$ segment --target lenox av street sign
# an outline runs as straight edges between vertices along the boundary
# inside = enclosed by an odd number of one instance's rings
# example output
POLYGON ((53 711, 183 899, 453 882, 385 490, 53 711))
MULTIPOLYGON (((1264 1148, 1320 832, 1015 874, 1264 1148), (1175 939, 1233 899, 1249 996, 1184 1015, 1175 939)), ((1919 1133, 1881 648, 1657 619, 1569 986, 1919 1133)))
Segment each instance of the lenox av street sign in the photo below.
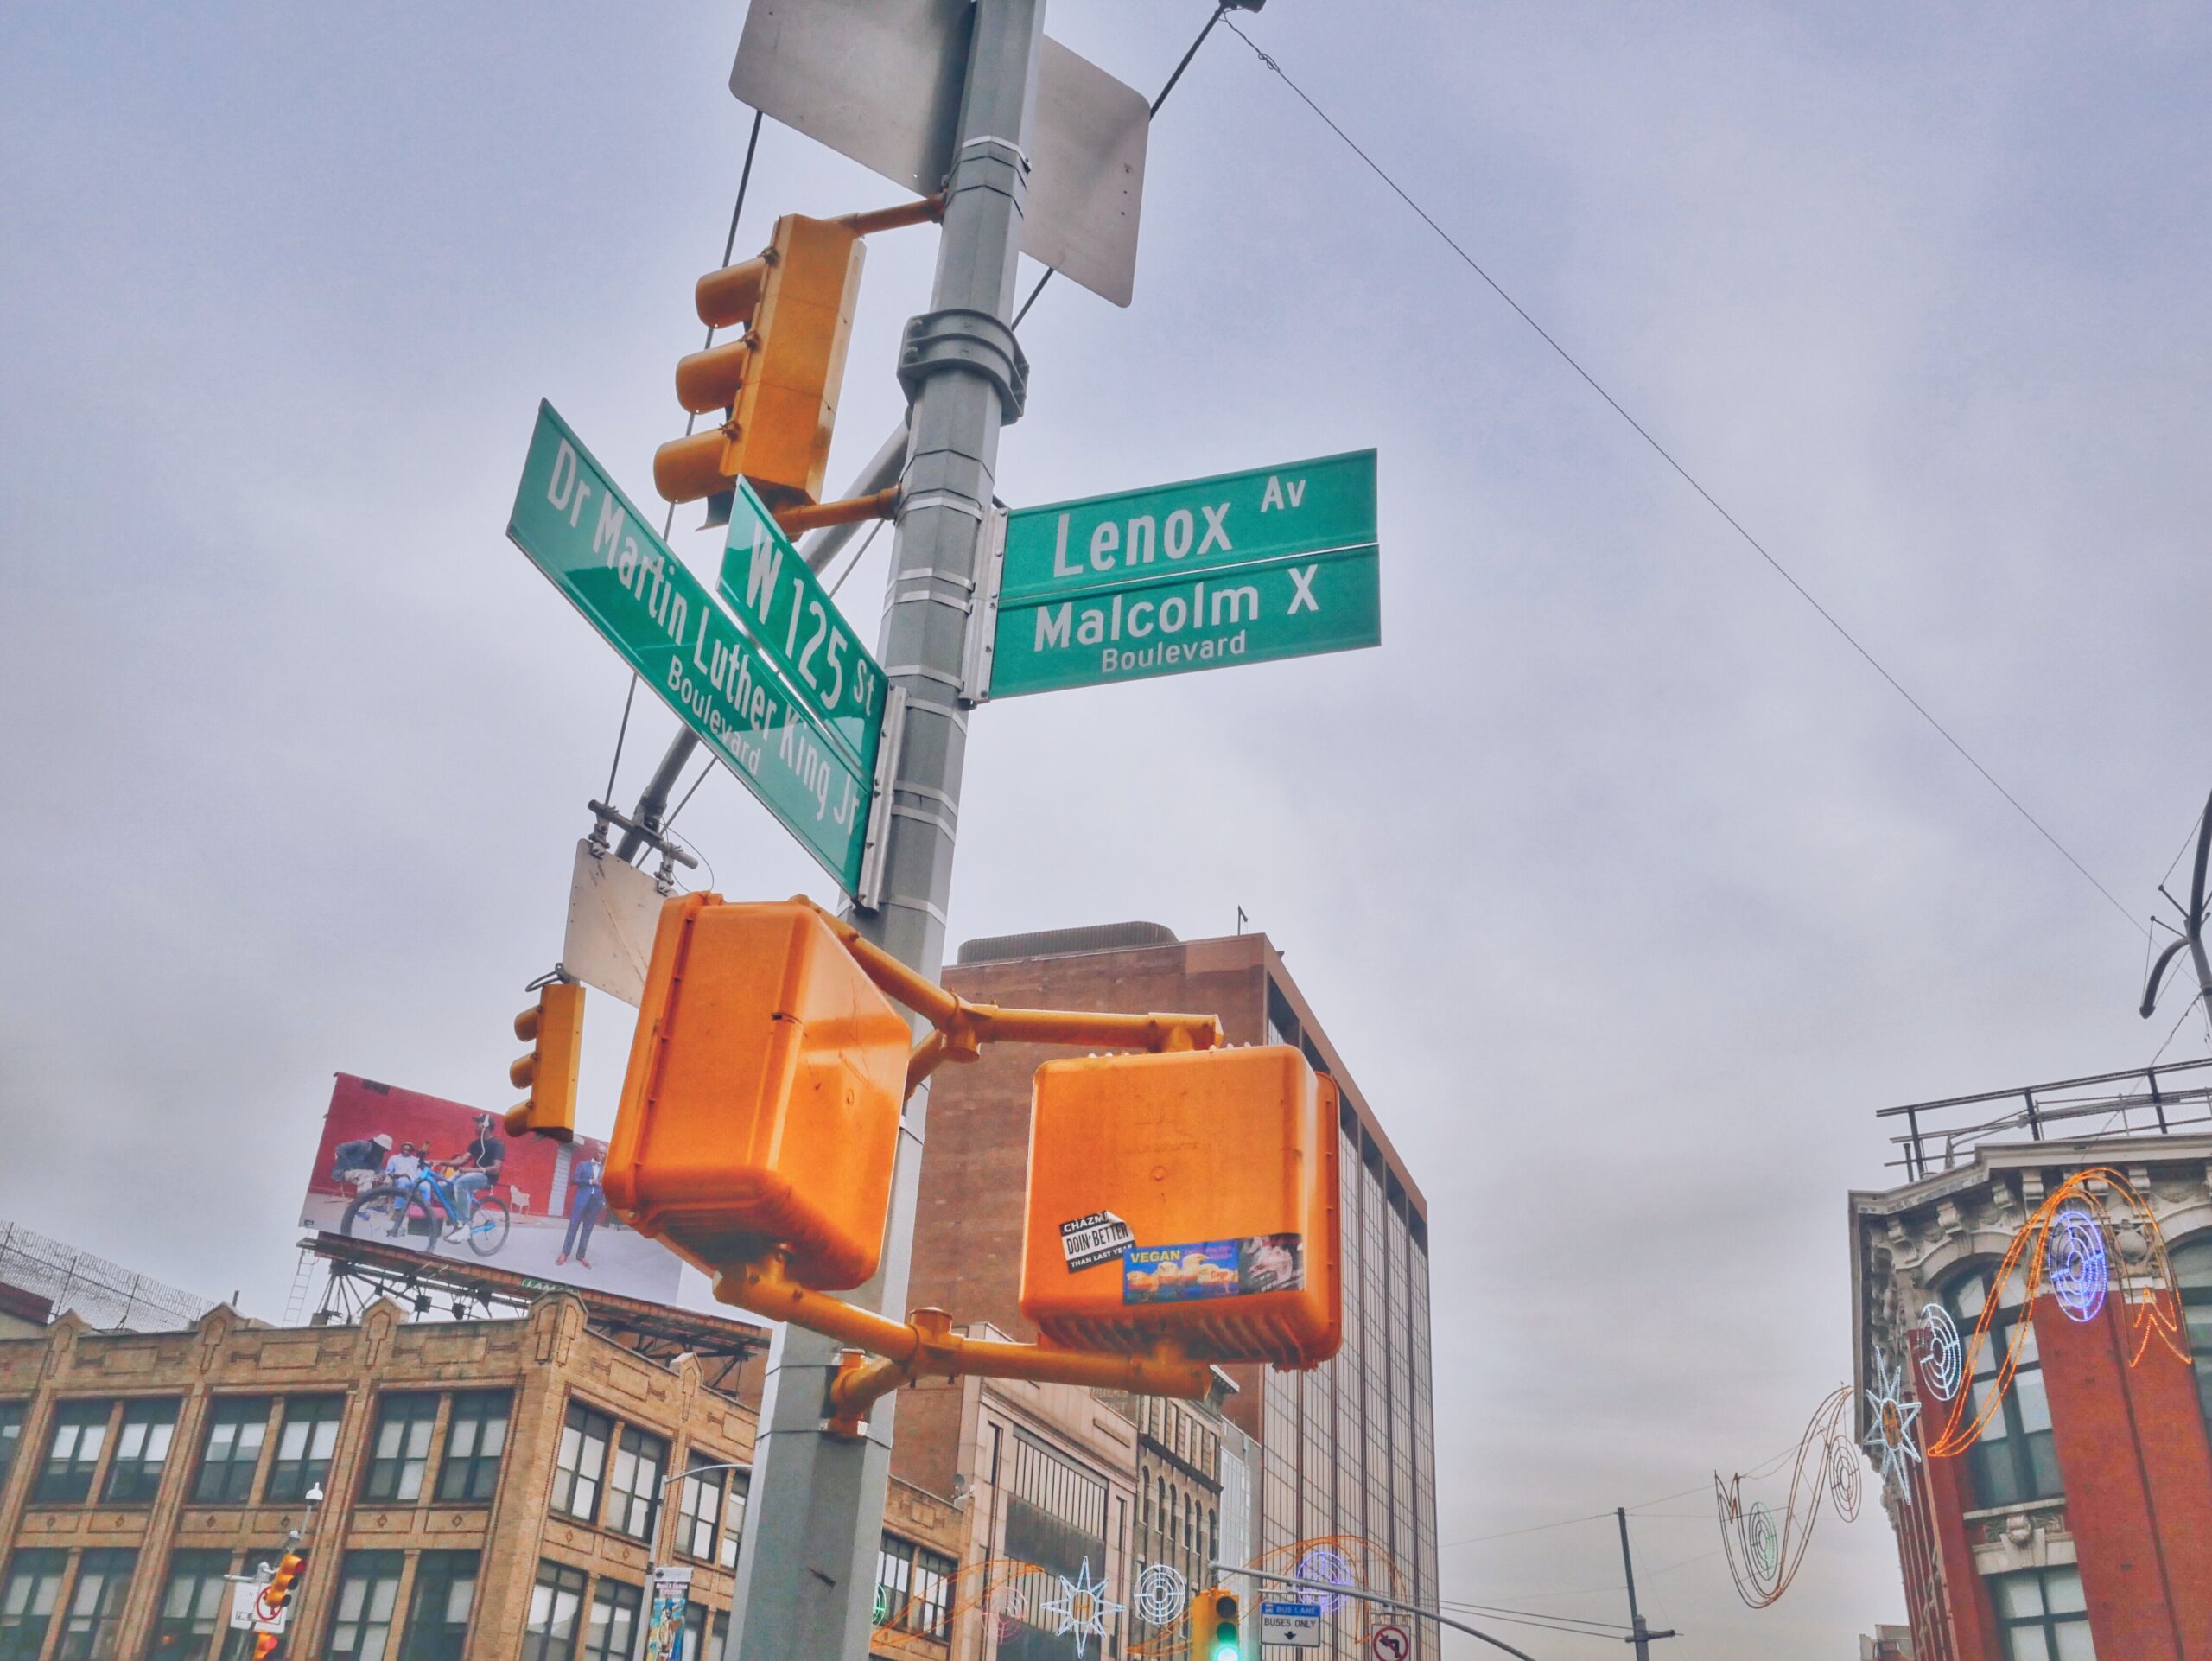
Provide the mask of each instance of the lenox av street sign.
POLYGON ((1380 640, 1376 451, 1369 450, 1009 512, 987 601, 996 612, 969 683, 975 697, 999 697, 1376 646, 1380 640))

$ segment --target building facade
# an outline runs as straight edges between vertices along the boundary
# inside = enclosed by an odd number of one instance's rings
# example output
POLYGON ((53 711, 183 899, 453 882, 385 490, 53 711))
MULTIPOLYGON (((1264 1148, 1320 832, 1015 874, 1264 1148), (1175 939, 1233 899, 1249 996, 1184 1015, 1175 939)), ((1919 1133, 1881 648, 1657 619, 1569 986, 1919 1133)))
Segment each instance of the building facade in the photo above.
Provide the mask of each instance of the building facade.
MULTIPOLYGON (((1267 936, 1257 933, 1185 943, 1158 925, 1127 924, 968 943, 943 975, 947 988, 972 1001, 1035 1007, 1216 1014, 1231 1044, 1294 1044, 1339 1085, 1345 1337, 1337 1358, 1305 1373, 1236 1366, 1221 1422, 1236 1437, 1209 1432, 1205 1410, 1160 1403, 1139 1409, 1138 1572, 1157 1562, 1185 1572, 1211 1561, 1341 1574, 1413 1602, 1433 1602, 1437 1579, 1426 1201, 1267 936)), ((910 1299, 1033 1340, 1017 1308, 1032 1075, 1053 1050, 1007 1043, 967 1066, 941 1069, 932 1081, 910 1299)), ((1363 1655, 1364 1611, 1351 1604, 1332 1618, 1325 1657, 1363 1655)), ((903 1395, 893 1469, 908 1475, 906 1407, 903 1395)), ((1423 1630, 1421 1654, 1436 1655, 1433 1630, 1423 1630)))
POLYGON ((1924 1146, 1908 1149, 1910 1182, 1851 1196, 1859 1437, 1878 1441, 1885 1378, 1899 1378, 1911 1453, 1881 1494, 1898 1543, 1911 1631, 1904 1653, 1935 1661, 2212 1661, 2212 1135, 2118 1135, 2058 1139, 2031 1117, 2020 1141, 1993 1139, 1928 1157, 1924 1146), (2053 1247, 2039 1283, 2002 1264, 2030 1216, 2077 1172, 2114 1169, 2147 1201, 2171 1267, 2171 1283, 2152 1293, 2157 1257, 2129 1206, 2110 1209, 2112 1252, 2088 1251, 2061 1275, 2062 1247, 2053 1247), (1983 1428, 1959 1453, 1932 1456, 1959 1401, 1983 1428), (2145 1319, 2171 1323, 2176 1347, 2145 1339, 2145 1319), (1988 1311, 1986 1342, 1972 1340, 1988 1311))
MULTIPOLYGON (((96 1332, 72 1312, 33 1334, 0 1340, 0 1657, 8 1661, 213 1661, 245 1648, 227 1626, 231 1582, 279 1556, 289 1530, 304 1533, 308 1556, 278 1661, 626 1661, 640 1652, 648 1565, 690 1569, 687 1655, 721 1661, 756 1421, 752 1407, 706 1387, 694 1356, 654 1361, 600 1333, 575 1295, 552 1294, 512 1320, 410 1321, 392 1301, 376 1301, 353 1322, 303 1328, 262 1327, 219 1306, 187 1331, 96 1332)), ((893 1483, 879 1562, 880 1653, 938 1661, 950 1651, 950 1578, 964 1544, 963 1518, 944 1498, 893 1483)))

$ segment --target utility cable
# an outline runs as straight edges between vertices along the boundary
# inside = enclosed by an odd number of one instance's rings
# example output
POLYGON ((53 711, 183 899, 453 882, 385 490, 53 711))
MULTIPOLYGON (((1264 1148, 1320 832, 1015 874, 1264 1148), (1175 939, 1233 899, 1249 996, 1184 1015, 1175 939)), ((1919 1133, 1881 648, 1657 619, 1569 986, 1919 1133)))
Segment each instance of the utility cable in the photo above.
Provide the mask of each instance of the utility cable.
MULTIPOLYGON (((751 125, 721 264, 725 267, 730 264, 765 114, 756 108, 751 125)), ((625 733, 639 678, 633 670, 626 699, 622 727, 619 735, 605 800, 613 801, 614 774, 618 768, 625 733)), ((664 517, 662 539, 664 544, 671 535, 675 502, 669 503, 664 517)), ((696 430, 696 412, 687 415, 683 436, 688 437, 696 430)), ((710 324, 706 330, 705 346, 711 348, 716 330, 710 324)), ((709 770, 715 765, 710 753, 709 770)))
POLYGON ((1673 470, 1756 552, 1993 789, 2135 928, 2142 928, 2127 907, 1937 719, 1694 475, 1478 262, 1468 251, 1284 71, 1283 67, 1230 20, 1227 26, 1285 86, 1318 118, 1501 299, 1673 470))
MULTIPOLYGON (((1176 66, 1160 92, 1148 105, 1148 119, 1156 116, 1216 25, 1236 0, 1221 0, 1215 10, 1176 66)), ((1047 266, 1016 314, 1009 328, 1018 330, 1024 318, 1056 272, 1056 268, 1047 266)))

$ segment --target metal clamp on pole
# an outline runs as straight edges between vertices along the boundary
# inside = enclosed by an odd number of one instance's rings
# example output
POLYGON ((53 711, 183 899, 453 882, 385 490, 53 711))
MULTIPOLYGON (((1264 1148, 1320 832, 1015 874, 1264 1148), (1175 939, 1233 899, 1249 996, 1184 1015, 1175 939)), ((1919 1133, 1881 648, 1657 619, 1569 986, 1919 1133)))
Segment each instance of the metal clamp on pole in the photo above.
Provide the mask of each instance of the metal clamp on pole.
POLYGON ((1024 411, 1029 370, 1027 360, 1012 328, 989 312, 965 308, 953 308, 922 314, 909 320, 903 331, 897 374, 911 404, 919 397, 921 386, 931 376, 949 370, 963 370, 984 376, 999 390, 1005 414, 1001 424, 1012 424, 1024 411))
POLYGON ((620 826, 626 832, 624 848, 629 848, 632 841, 652 848, 663 856, 689 869, 697 869, 698 859, 655 828, 640 820, 633 820, 613 805, 593 799, 586 804, 598 821, 592 840, 598 845, 604 846, 603 828, 609 823, 620 826))

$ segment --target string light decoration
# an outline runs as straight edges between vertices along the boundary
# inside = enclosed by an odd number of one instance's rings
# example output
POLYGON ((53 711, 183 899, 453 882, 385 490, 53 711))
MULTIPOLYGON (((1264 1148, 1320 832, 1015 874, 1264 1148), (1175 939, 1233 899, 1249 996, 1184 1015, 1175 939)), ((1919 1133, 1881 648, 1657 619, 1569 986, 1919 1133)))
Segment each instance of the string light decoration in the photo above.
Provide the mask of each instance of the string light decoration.
MULTIPOLYGON (((2047 1197, 2017 1232, 1993 1276, 1994 1289, 1965 1345, 1961 1376, 1978 1378, 1993 1322, 2005 1304, 2001 1291, 2018 1279, 2026 1308, 2048 1286, 2069 1319, 2087 1322, 2102 1311, 2116 1270, 2126 1325, 2132 1330, 2128 1365, 2139 1365, 2156 1344, 2185 1365, 2190 1356, 2180 1333, 2174 1278, 2163 1236, 2148 1202, 2120 1172, 2109 1168, 2092 1168, 2075 1174, 2047 1197), (2112 1215, 2114 1211, 2130 1220, 2142 1244, 2139 1252, 2118 1250, 2112 1215)), ((2031 1320, 2016 1320, 2002 1360, 1986 1391, 1959 1391, 1940 1430, 1926 1441, 1924 1453, 1930 1459, 1957 1457, 1979 1439, 2010 1390, 2033 1328, 2031 1320)))
POLYGON ((1917 1443, 1916 1426, 1923 1405, 1907 1394, 1903 1365, 1891 1365, 1878 1345, 1874 1351, 1875 1384, 1865 1391, 1870 1423, 1864 1442, 1878 1462, 1883 1480, 1897 1493, 1901 1503, 1910 1505, 1914 1465, 1925 1462, 1917 1443))
MULTIPOLYGON (((1331 1544, 1312 1547, 1300 1559, 1294 1573, 1296 1579, 1350 1588, 1357 1585, 1351 1563, 1343 1552, 1331 1544)), ((1351 1601, 1335 1593, 1321 1593, 1319 1601, 1325 1616, 1344 1607, 1351 1601)))
POLYGON ((1747 1477, 1741 1472, 1725 1481, 1715 1473, 1716 1503, 1731 1575, 1741 1599, 1752 1609, 1768 1607, 1785 1593, 1801 1567, 1822 1509, 1831 1507, 1847 1523, 1857 1517, 1861 1499, 1861 1467, 1844 1423, 1854 1400, 1852 1387, 1845 1384, 1826 1397, 1814 1413, 1790 1461, 1791 1477, 1784 1505, 1778 1514, 1763 1502, 1745 1503, 1743 1490, 1747 1477))
POLYGON ((1090 1580, 1090 1567, 1086 1556, 1075 1580, 1059 1575, 1059 1595, 1039 1605, 1040 1613, 1057 1620, 1056 1637, 1075 1636, 1075 1655, 1081 1661, 1088 1638, 1095 1636, 1101 1639, 1103 1654, 1108 1620, 1125 1607, 1105 1597, 1107 1583, 1103 1575, 1096 1583, 1090 1580))
POLYGON ((2054 1293, 2063 1312, 2081 1324, 2094 1320, 2105 1303, 2109 1283, 2109 1259, 2101 1227, 2086 1211, 2069 1206, 2058 1212, 2056 1219, 2056 1263, 2050 1274, 2054 1293))
MULTIPOLYGON (((1032 1601, 1023 1582, 1043 1588, 1057 1578, 1041 1566, 1019 1559, 992 1558, 959 1567, 949 1579, 944 1594, 945 1620, 949 1623, 971 1610, 980 1610, 996 1620, 1001 1644, 1012 1639, 1015 1627, 1027 1618, 1032 1601)), ((908 1629, 906 1619, 915 1601, 912 1593, 893 1598, 885 1588, 878 1588, 871 1651, 929 1657, 937 1640, 908 1629)))
POLYGON ((1914 1335, 1919 1352, 1921 1380, 1939 1401, 1948 1402, 1956 1397, 1963 1383, 1963 1348, 1956 1324, 1948 1309, 1939 1302, 1929 1302, 1922 1311, 1922 1322, 1914 1335))
POLYGON ((1147 1566, 1140 1575, 1131 1601, 1137 1614, 1149 1625, 1166 1626, 1185 1614, 1191 1596, 1189 1583, 1181 1571, 1169 1564, 1156 1563, 1147 1566))

